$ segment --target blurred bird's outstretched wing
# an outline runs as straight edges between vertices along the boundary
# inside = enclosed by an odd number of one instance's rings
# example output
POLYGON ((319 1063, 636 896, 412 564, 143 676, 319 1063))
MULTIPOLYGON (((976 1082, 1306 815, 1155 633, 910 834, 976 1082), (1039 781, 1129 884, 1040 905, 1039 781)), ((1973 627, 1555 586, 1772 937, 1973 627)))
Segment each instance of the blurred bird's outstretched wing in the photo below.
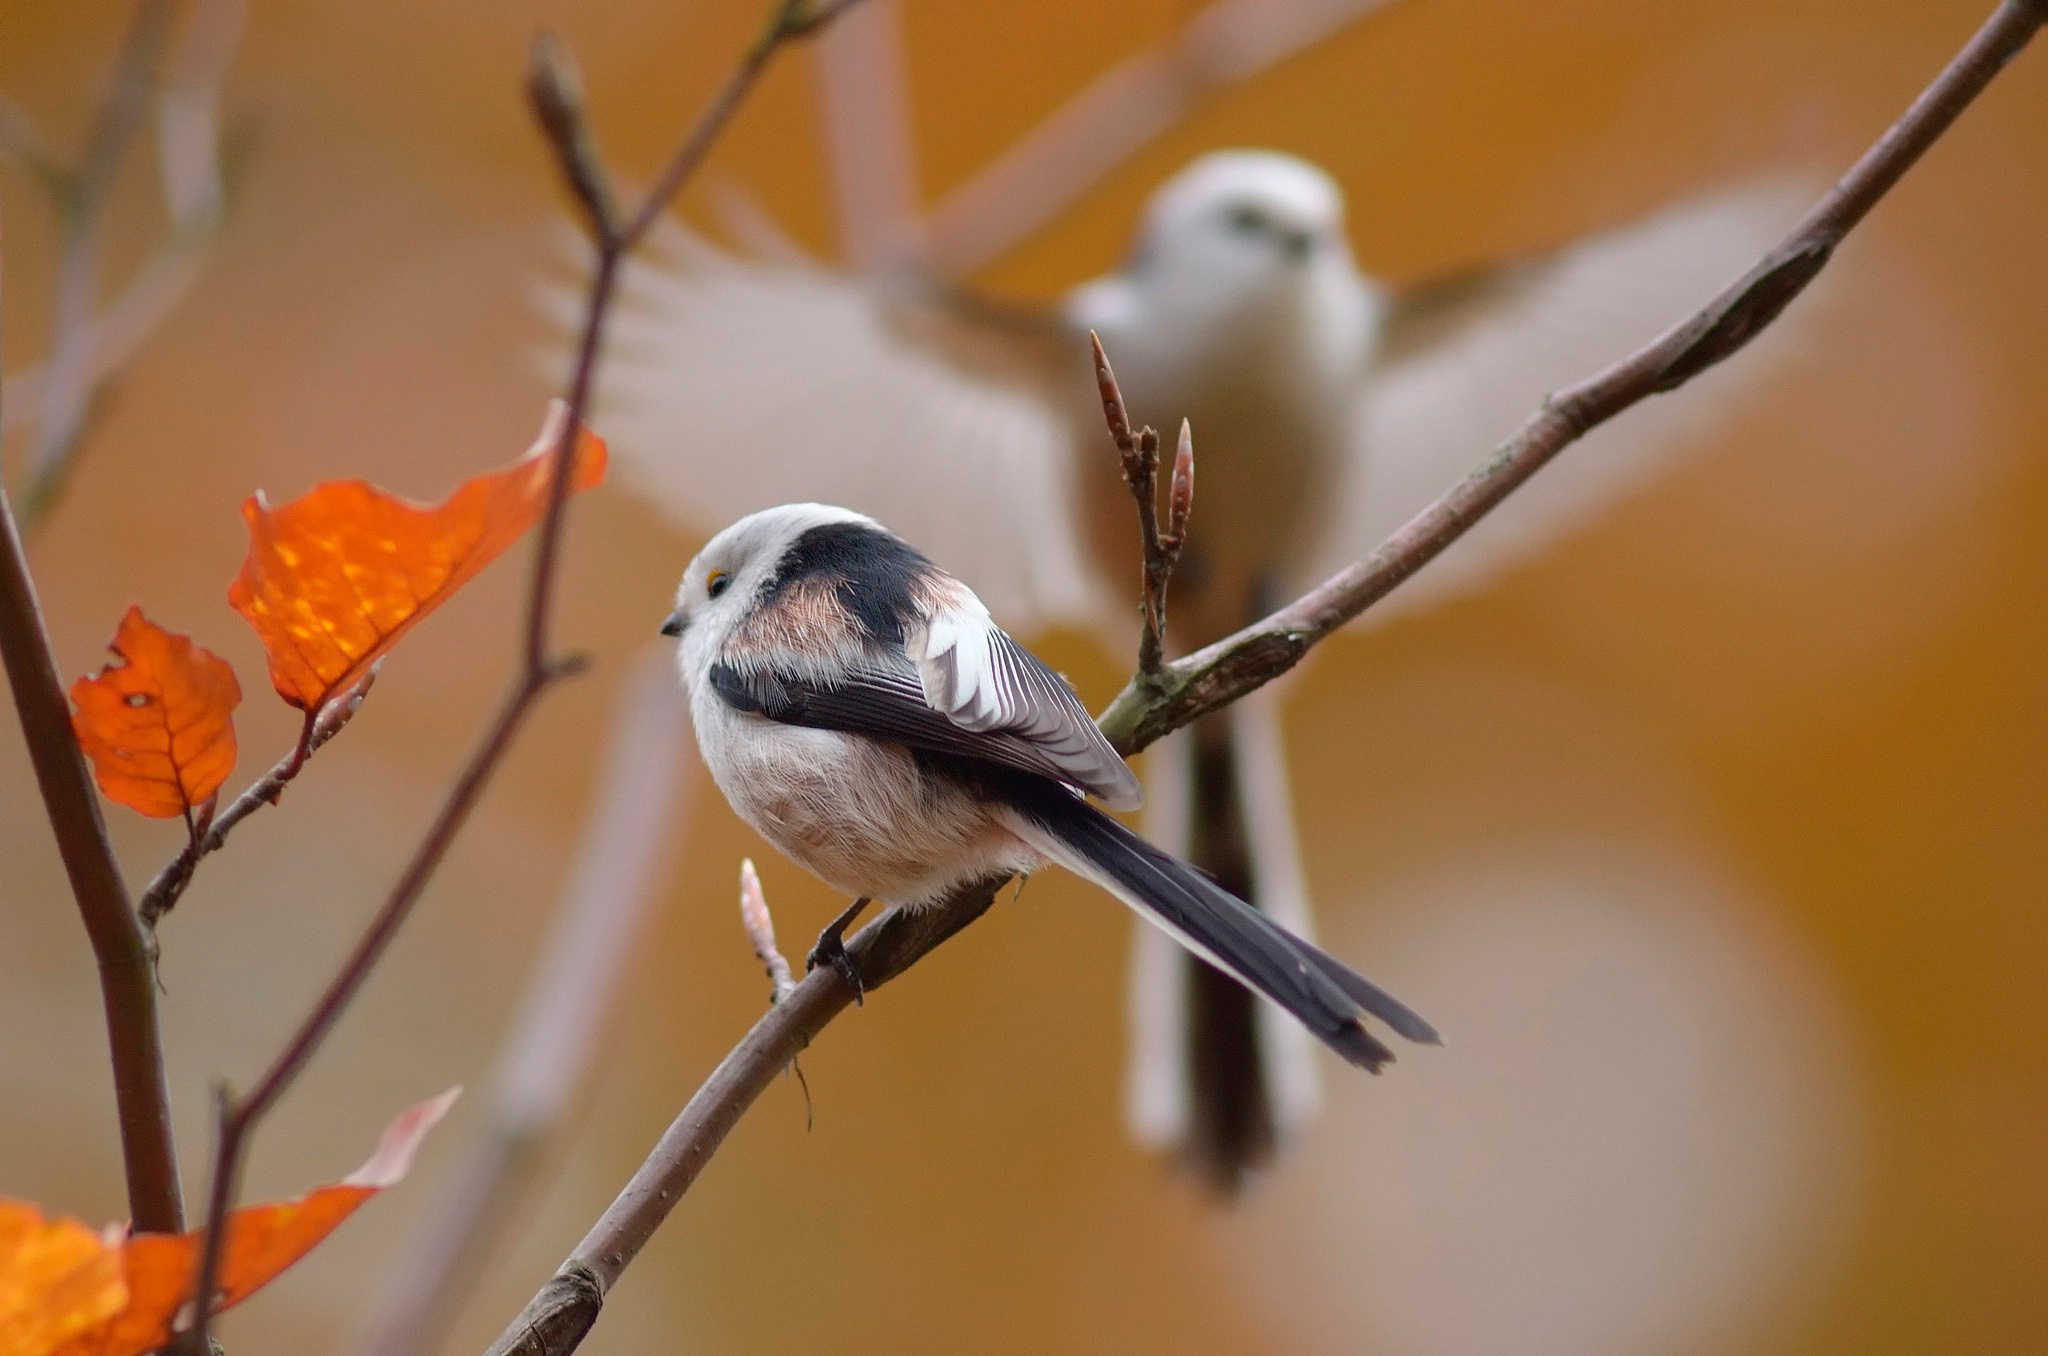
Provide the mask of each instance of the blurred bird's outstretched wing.
MULTIPOLYGON (((1755 263, 1814 198, 1810 185, 1773 179, 1714 194, 1618 230, 1580 240, 1552 255, 1414 290, 1396 298, 1378 363, 1356 411, 1354 448, 1335 514, 1307 585, 1362 557, 1478 464, 1532 413, 1546 394, 1589 376, 1682 320, 1755 263)), ((1798 349, 1798 335, 1818 308, 1811 292, 1750 348, 1679 391, 1657 397, 1591 433, 1366 616, 1373 624, 1469 592, 1544 548, 1661 470, 1798 349)))
POLYGON ((1005 626, 1027 629, 1059 622, 1093 624, 1100 604, 1077 538, 1072 507, 1070 417, 1062 389, 1081 387, 1087 361, 1052 321, 975 306, 916 283, 842 273, 789 256, 763 261, 730 255, 680 226, 669 226, 627 271, 601 371, 597 415, 631 486, 680 525, 705 533, 760 508, 795 500, 829 501, 871 514, 967 580, 1005 626))

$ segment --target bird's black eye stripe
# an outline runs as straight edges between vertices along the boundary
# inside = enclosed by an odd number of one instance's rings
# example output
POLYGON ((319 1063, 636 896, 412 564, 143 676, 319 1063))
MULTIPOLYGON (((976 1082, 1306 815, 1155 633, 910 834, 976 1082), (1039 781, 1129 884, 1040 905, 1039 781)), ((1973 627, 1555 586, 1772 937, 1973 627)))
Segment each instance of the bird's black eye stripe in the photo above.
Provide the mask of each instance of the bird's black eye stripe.
POLYGON ((732 577, 729 573, 722 571, 713 571, 707 579, 706 585, 707 595, 711 598, 715 599, 721 596, 731 585, 732 577))
POLYGON ((1228 212, 1227 219, 1229 226, 1235 231, 1247 234, 1257 234, 1266 231, 1270 223, 1265 214, 1255 207, 1245 204, 1239 204, 1231 207, 1228 212))

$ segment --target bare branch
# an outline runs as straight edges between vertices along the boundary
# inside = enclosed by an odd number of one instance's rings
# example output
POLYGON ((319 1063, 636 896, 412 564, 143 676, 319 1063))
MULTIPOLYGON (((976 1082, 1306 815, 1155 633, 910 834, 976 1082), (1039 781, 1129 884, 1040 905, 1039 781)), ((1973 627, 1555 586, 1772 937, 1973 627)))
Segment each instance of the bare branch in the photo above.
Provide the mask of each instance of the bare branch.
MULTIPOLYGON (((1579 435, 1650 395, 1674 388, 1749 342, 1823 266, 1831 250, 2048 19, 2048 0, 2007 0, 1916 102, 1776 249, 1723 295, 1639 353, 1553 398, 1493 457, 1361 563, 1252 628, 1163 669, 1156 693, 1136 678, 1097 723, 1125 755, 1262 685, 1291 666, 1312 646, 1417 570, 1579 435)), ((700 1087, 611 1206, 490 1350, 490 1356, 567 1356, 597 1320, 606 1295, 777 1071, 852 1002, 856 992, 833 967, 819 967, 760 1019, 700 1087)), ((847 950, 866 992, 888 982, 989 909, 1001 879, 964 887, 940 903, 911 914, 893 908, 848 941, 847 950)), ((1119 426, 1118 409, 1105 388, 1105 409, 1114 432, 1119 426)))
MULTIPOLYGON (((97 798, 72 731, 69 703, 58 675, 12 508, 0 487, 0 650, 50 823, 98 964, 116 1092, 131 1217, 136 1229, 174 1233, 183 1229, 183 1204, 171 1127, 152 955, 113 854, 97 798)), ((168 9, 154 0, 144 0, 137 10, 94 135, 84 172, 52 184, 65 190, 75 223, 105 191, 140 114, 160 49, 168 9)), ((75 306, 80 283, 68 275, 60 278, 59 313, 75 306)), ((8 127, 18 143, 29 124, 9 112, 8 127)), ((82 288, 89 310, 91 285, 89 266, 82 288)), ((40 143, 30 140, 27 150, 40 158, 40 143)))
POLYGON ((343 729, 360 707, 381 668, 380 660, 354 688, 330 701, 320 712, 305 721, 293 749, 198 832, 181 852, 156 875, 138 903, 137 910, 144 928, 153 936, 161 918, 171 910, 189 884, 200 859, 220 849, 235 826, 262 805, 277 805, 285 788, 303 768, 308 758, 343 729))
POLYGON ((742 860, 740 872, 740 908, 743 926, 755 955, 763 964, 771 985, 771 1004, 784 1002, 796 988, 790 965, 778 949, 772 916, 751 858, 742 860))
POLYGON ((97 796, 71 728, 71 712, 43 623, 23 547, 4 489, 0 489, 0 650, 48 818, 97 961, 112 1060, 131 1216, 137 1230, 171 1233, 183 1230, 183 1206, 171 1128, 153 965, 147 937, 134 912, 109 841, 97 796))
POLYGON ((55 334, 38 422, 36 445, 30 461, 31 483, 25 510, 33 520, 52 497, 76 442, 82 432, 93 394, 90 380, 92 323, 99 282, 97 236, 101 216, 129 147, 145 117, 175 8, 169 0, 138 0, 82 165, 65 199, 57 283, 55 334))
POLYGON ((537 120, 551 143, 568 184, 585 213, 594 236, 602 243, 613 242, 622 231, 615 190, 588 128, 581 77, 569 52, 552 33, 545 30, 536 35, 530 54, 527 93, 537 120))
POLYGON ((159 0, 140 0, 82 169, 74 172, 49 161, 39 171, 52 187, 61 223, 58 303, 49 361, 8 378, 0 433, 33 423, 37 433, 22 510, 24 525, 32 529, 61 496, 92 413, 108 379, 166 317, 189 288, 225 214, 219 159, 219 94, 246 16, 247 0, 201 0, 172 59, 156 109, 159 175, 171 229, 168 238, 103 315, 96 317, 99 219, 149 101, 174 6, 159 0))
POLYGON ((1166 130, 1182 123, 1202 104, 1385 5, 1390 0, 1218 0, 1192 17, 1162 43, 1129 57, 1094 80, 1004 152, 946 195, 927 216, 923 225, 926 264, 943 276, 962 277, 1020 242, 1166 130))
POLYGON ((859 269, 881 266, 917 252, 916 224, 920 206, 915 141, 903 55, 897 0, 867 0, 861 10, 836 25, 821 39, 816 54, 821 120, 843 258, 859 269))
POLYGON ((1142 548, 1141 609, 1142 623, 1136 680, 1145 683, 1159 673, 1164 663, 1165 602, 1171 575, 1185 542, 1185 533, 1193 495, 1193 456, 1191 428, 1183 419, 1171 479, 1168 526, 1163 531, 1159 523, 1157 474, 1159 463, 1158 433, 1148 426, 1133 434, 1123 397, 1098 335, 1091 331, 1090 339, 1095 372, 1109 433, 1119 452, 1122 474, 1136 504, 1142 548))
POLYGON ((1291 669, 1313 646, 1378 601, 1464 534, 1551 459, 1586 432, 1648 397, 1674 389, 1746 345, 1814 279, 1840 242, 2030 38, 2048 14, 2045 0, 2007 0, 1909 109, 1765 258, 1701 310, 1641 349, 1585 381, 1549 396, 1514 435, 1476 468, 1367 557, 1265 619, 1168 666, 1152 686, 1132 682, 1104 714, 1100 723, 1119 746, 1133 752, 1291 669))
MULTIPOLYGON (((326 991, 248 1096, 234 1101, 223 1117, 213 1169, 204 1244, 193 1293, 197 1318, 180 1345, 191 1356, 207 1356, 211 1305, 205 1302, 217 1289, 224 1243, 223 1231, 249 1135, 304 1067, 363 985, 423 892, 522 727, 535 701, 557 680, 582 668, 581 658, 555 658, 549 645, 554 585, 575 442, 589 408, 602 335, 624 259, 693 174, 776 52, 844 10, 853 0, 777 0, 764 29, 699 116, 642 203, 615 233, 597 216, 598 250, 560 438, 552 451, 548 503, 538 536, 525 615, 522 667, 503 706, 461 772, 396 884, 326 991)), ((529 80, 537 117, 560 158, 595 144, 581 125, 584 110, 563 75, 565 61, 529 80)), ((562 168, 573 184, 586 169, 564 159, 562 168)), ((546 64, 549 49, 543 44, 536 52, 537 63, 546 64)))
POLYGON ((586 1086, 599 1044, 670 872, 675 824, 695 781, 683 705, 666 645, 645 651, 630 673, 581 844, 532 977, 496 1061, 483 1126, 454 1174, 455 1188, 429 1212, 427 1223, 389 1272, 384 1295, 354 1346, 364 1356, 430 1356, 470 1291, 503 1224, 537 1176, 586 1086))

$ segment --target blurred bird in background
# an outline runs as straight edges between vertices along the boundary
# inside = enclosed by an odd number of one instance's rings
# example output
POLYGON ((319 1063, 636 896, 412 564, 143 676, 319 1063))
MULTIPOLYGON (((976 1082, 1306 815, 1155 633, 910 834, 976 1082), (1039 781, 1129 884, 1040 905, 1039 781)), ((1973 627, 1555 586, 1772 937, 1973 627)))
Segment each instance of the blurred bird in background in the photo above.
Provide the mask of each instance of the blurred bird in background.
MULTIPOLYGON (((1103 426, 1088 354, 1089 331, 1102 336, 1135 420, 1194 426, 1200 496, 1169 612, 1168 645, 1184 653, 1240 628, 1372 547, 1472 467, 1552 389, 1592 373, 1685 316, 1774 244, 1811 195, 1786 181, 1744 184, 1543 255, 1404 290, 1363 276, 1349 252, 1342 190, 1316 166, 1274 151, 1226 151, 1201 157, 1154 193, 1124 267, 1039 310, 980 297, 904 267, 855 274, 818 265, 769 240, 756 257, 734 257, 678 225, 630 276, 605 370, 601 414, 631 483, 679 522, 700 529, 788 499, 828 499, 884 518, 973 579, 999 622, 1020 631, 1077 623, 1128 649, 1140 563, 1131 507, 1103 426)), ((1313 1048, 1298 1027, 1150 929, 1138 933, 1132 973, 1127 1120, 1142 1143, 1172 1152, 1220 1192, 1231 1193, 1320 1102, 1313 1048)), ((1147 834, 1302 936, 1315 935, 1289 797, 1278 693, 1269 689, 1163 743, 1150 759, 1147 834)), ((1596 434, 1370 615, 1377 622, 1480 586, 1657 471, 1786 346, 1777 334, 1765 350, 1596 434)))

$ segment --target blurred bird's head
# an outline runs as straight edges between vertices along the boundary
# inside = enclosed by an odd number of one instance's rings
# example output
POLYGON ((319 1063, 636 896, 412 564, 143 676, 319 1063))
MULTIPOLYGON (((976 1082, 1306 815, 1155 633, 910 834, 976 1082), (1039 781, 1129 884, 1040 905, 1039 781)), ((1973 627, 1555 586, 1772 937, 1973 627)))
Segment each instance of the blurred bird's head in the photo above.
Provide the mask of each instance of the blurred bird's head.
MULTIPOLYGON (((1211 153, 1193 162, 1156 191, 1146 209, 1134 249, 1122 271, 1076 290, 1069 313, 1086 328, 1157 342, 1176 332, 1175 350, 1200 338, 1200 346, 1267 343, 1277 333, 1301 333, 1303 321, 1323 309, 1351 310, 1360 284, 1345 236, 1343 194, 1331 176, 1306 161, 1279 152, 1242 150, 1211 153)), ((1125 357, 1144 358, 1121 348, 1115 352, 1121 369, 1125 357)))
POLYGON ((1344 234, 1343 193, 1329 174, 1301 159, 1271 151, 1226 151, 1200 157, 1157 190, 1148 204, 1130 271, 1134 276, 1203 278, 1212 288, 1250 294, 1301 284, 1301 279, 1320 265, 1350 266, 1344 234))

